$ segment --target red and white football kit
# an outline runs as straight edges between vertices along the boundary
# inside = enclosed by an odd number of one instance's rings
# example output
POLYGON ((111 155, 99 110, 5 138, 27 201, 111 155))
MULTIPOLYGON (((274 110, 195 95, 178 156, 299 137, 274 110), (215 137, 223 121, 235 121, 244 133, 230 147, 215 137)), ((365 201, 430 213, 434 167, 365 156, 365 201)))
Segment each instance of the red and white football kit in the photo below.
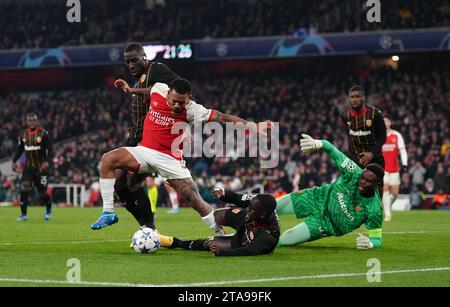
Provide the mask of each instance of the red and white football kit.
POLYGON ((175 114, 167 103, 166 98, 170 88, 164 83, 155 83, 151 90, 149 110, 144 122, 143 135, 141 143, 135 147, 125 147, 134 157, 140 165, 139 173, 150 173, 156 171, 165 179, 177 179, 190 178, 191 174, 186 167, 182 155, 182 144, 181 140, 187 127, 198 121, 202 122, 209 121, 214 114, 214 110, 208 109, 193 101, 189 102, 181 113, 175 114), (184 126, 184 130, 179 128, 184 126))
POLYGON ((400 177, 399 154, 401 157, 402 165, 407 165, 407 155, 404 141, 402 135, 398 131, 392 130, 387 134, 387 138, 385 143, 382 147, 382 152, 385 162, 385 170, 384 183, 390 185, 400 185, 400 177))

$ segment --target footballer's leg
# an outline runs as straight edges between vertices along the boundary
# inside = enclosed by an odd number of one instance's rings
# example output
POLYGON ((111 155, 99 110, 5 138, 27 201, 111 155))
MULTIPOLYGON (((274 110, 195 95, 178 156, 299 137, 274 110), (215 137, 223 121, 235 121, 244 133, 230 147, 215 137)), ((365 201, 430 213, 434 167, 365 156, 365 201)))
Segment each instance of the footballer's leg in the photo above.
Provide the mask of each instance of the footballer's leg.
POLYGON ((21 180, 20 193, 20 198, 21 216, 17 217, 17 221, 25 221, 28 219, 27 216, 27 209, 29 201, 29 195, 32 188, 33 177, 32 170, 29 168, 25 168, 22 174, 21 180))
POLYGON ((320 188, 315 189, 305 189, 298 192, 294 192, 283 196, 277 199, 277 205, 276 210, 277 214, 282 215, 296 215, 297 218, 304 218, 309 216, 318 210, 320 206, 317 201, 317 197, 316 193, 320 188))
POLYGON ((306 223, 303 222, 283 232, 279 239, 278 245, 283 246, 290 246, 303 243, 310 240, 311 238, 311 233, 306 223))
POLYGON ((44 220, 48 221, 51 217, 52 209, 52 205, 50 197, 48 193, 47 194, 48 178, 47 173, 43 172, 36 172, 35 177, 35 184, 37 188, 39 195, 40 201, 44 204, 46 208, 46 212, 44 215, 44 220))
POLYGON ((176 192, 173 188, 168 185, 165 185, 166 190, 169 196, 172 208, 167 212, 170 214, 175 214, 179 213, 179 209, 178 196, 176 192))
POLYGON ((390 184, 390 180, 391 174, 386 172, 383 181, 384 179, 383 193, 382 200, 384 215, 384 221, 387 222, 391 221, 391 205, 390 184))
POLYGON ((143 180, 146 176, 139 174, 133 174, 128 176, 127 172, 119 168, 116 172, 116 180, 114 188, 119 198, 124 204, 125 209, 130 212, 139 224, 141 226, 146 226, 155 229, 154 220, 154 215, 151 209, 150 202, 142 186, 143 180))
POLYGON ((213 208, 207 203, 203 200, 200 194, 197 186, 191 177, 190 178, 176 179, 168 179, 169 183, 188 205, 198 212, 202 218, 205 223, 218 234, 224 234, 223 228, 215 222, 213 208))
POLYGON ((131 198, 135 207, 136 205, 136 212, 138 217, 138 221, 141 226, 145 226, 150 228, 155 229, 154 218, 154 214, 152 210, 152 206, 149 198, 144 189, 144 185, 145 179, 149 174, 133 174, 128 177, 127 185, 129 190, 131 191, 131 198))
POLYGON ((295 213, 293 203, 291 196, 291 192, 290 194, 285 195, 277 199, 277 205, 276 210, 278 215, 295 215, 295 213))
POLYGON ((90 227, 94 230, 100 229, 114 224, 118 222, 118 217, 114 210, 114 199, 115 171, 117 169, 122 169, 133 172, 138 172, 140 168, 140 164, 127 148, 122 147, 109 152, 102 156, 100 174, 100 190, 103 201, 103 211, 101 217, 90 227))

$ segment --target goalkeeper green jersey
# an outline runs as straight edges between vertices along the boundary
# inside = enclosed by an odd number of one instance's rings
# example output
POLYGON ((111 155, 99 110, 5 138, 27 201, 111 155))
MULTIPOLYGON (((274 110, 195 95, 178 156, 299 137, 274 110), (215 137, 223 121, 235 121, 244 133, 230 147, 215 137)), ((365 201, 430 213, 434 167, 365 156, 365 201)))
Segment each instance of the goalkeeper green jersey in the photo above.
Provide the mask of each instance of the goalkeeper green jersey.
POLYGON ((359 228, 363 223, 368 230, 381 229, 382 225, 383 211, 380 197, 378 191, 375 191, 375 195, 369 198, 361 196, 357 190, 358 183, 363 170, 354 162, 333 146, 330 142, 323 140, 323 149, 333 159, 341 175, 331 184, 304 190, 299 193, 292 193, 291 198, 296 215, 300 218, 309 217, 305 222, 311 230, 312 239, 316 239, 321 236, 341 236, 354 230, 359 228))

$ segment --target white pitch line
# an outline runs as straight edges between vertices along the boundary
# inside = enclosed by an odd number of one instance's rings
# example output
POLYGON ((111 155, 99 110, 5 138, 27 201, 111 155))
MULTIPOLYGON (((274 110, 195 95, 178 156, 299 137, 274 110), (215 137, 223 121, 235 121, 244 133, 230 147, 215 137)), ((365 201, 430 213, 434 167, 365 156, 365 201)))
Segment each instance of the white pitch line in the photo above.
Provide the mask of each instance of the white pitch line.
MULTIPOLYGON (((273 278, 251 279, 245 280, 223 281, 202 282, 179 284, 140 284, 126 283, 104 282, 87 281, 76 283, 60 280, 49 280, 29 279, 7 278, 0 278, 0 282, 16 282, 29 283, 52 284, 60 284, 77 286, 78 285, 105 286, 132 287, 185 287, 208 286, 217 286, 231 284, 256 283, 264 282, 281 281, 294 280, 317 279, 349 277, 362 276, 367 276, 367 272, 361 273, 349 273, 333 274, 315 275, 297 276, 273 278)), ((437 268, 426 268, 416 269, 396 270, 380 272, 380 275, 414 273, 422 272, 443 271, 450 270, 450 267, 439 267, 437 268)))
POLYGON ((53 242, 49 241, 45 242, 6 242, 0 243, 0 246, 4 246, 23 245, 44 245, 53 244, 57 245, 62 244, 81 244, 100 243, 119 242, 123 242, 130 241, 131 243, 131 239, 125 240, 127 239, 123 239, 121 240, 104 240, 84 241, 71 241, 53 242))
POLYGON ((447 231, 402 231, 404 232, 400 231, 395 232, 396 231, 392 232, 383 232, 383 234, 420 234, 437 233, 447 233, 447 231))

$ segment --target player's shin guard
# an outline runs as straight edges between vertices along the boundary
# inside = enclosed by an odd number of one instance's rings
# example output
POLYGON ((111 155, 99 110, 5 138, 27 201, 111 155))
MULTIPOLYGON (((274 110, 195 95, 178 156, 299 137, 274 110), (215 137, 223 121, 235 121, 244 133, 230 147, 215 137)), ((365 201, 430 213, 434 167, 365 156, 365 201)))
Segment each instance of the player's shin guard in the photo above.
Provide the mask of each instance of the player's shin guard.
POLYGON ((308 227, 305 223, 300 223, 294 227, 284 232, 280 237, 278 245, 284 246, 287 245, 294 245, 296 244, 303 243, 310 240, 311 236, 310 231, 308 227))
POLYGON ((100 190, 103 201, 103 211, 106 212, 114 212, 114 189, 115 179, 100 178, 99 182, 100 186, 100 190))
POLYGON ((27 209, 29 196, 29 192, 21 192, 20 195, 20 202, 21 212, 22 216, 26 216, 27 214, 27 209))

